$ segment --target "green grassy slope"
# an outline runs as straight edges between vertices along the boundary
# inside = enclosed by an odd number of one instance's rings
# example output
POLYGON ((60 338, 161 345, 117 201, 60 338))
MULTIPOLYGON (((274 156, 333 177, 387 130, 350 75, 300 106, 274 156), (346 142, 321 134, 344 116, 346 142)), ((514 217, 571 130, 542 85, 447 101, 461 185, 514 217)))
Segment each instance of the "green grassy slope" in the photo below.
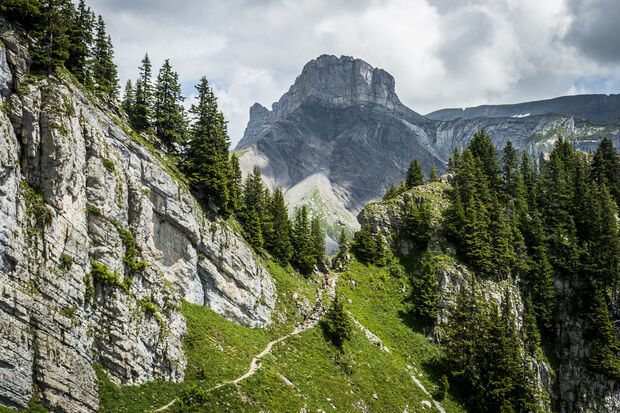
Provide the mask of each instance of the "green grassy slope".
MULTIPOLYGON (((433 367, 442 356, 440 349, 408 324, 404 299, 408 293, 408 280, 390 277, 387 270, 352 262, 350 271, 340 274, 337 291, 342 297, 347 311, 383 341, 389 353, 367 339, 363 332, 356 328, 351 342, 345 344, 343 356, 325 339, 319 326, 275 345, 271 353, 262 359, 260 370, 237 386, 231 384, 207 393, 200 404, 184 410, 176 404, 166 411, 270 412, 297 412, 305 407, 309 411, 369 411, 373 412, 436 411, 435 407, 425 407, 422 402, 432 400, 412 381, 411 372, 432 392, 439 376, 433 367)), ((268 264, 278 287, 278 312, 283 319, 267 329, 249 329, 228 321, 207 308, 184 303, 183 312, 187 320, 188 334, 185 341, 188 363, 185 384, 156 382, 141 386, 115 387, 100 371, 102 412, 146 412, 165 405, 176 398, 184 388, 195 385, 202 389, 209 389, 220 383, 236 378, 247 371, 253 356, 261 352, 268 342, 291 331, 299 316, 292 297, 295 292, 308 298, 313 305, 318 282, 304 279, 273 264, 268 264)), ((442 403, 447 412, 463 411, 457 403, 448 399, 442 403)))

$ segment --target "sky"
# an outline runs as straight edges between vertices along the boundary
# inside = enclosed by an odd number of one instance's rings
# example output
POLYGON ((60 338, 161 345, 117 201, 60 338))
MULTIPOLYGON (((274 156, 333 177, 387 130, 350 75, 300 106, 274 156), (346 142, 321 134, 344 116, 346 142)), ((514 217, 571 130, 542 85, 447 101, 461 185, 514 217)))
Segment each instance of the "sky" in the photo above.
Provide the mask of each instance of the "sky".
POLYGON ((405 105, 422 114, 442 108, 521 102, 582 93, 620 93, 620 0, 217 0, 86 0, 96 13, 103 15, 113 40, 121 82, 136 78, 140 61, 147 51, 152 61, 155 74, 165 58, 169 58, 182 83, 187 105, 191 104, 195 85, 200 77, 206 76, 214 89, 220 106, 229 122, 229 131, 233 147, 242 136, 252 103, 258 102, 269 108, 288 90, 307 62, 323 54, 354 56, 389 72, 395 77, 397 94, 405 105))

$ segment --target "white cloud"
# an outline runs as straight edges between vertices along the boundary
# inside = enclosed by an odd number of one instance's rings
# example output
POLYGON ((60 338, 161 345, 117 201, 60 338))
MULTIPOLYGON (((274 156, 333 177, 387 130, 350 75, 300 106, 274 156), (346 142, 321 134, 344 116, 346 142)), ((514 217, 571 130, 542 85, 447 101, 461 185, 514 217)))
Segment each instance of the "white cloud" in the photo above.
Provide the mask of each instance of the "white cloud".
MULTIPOLYGON (((186 95, 193 94, 193 86, 202 75, 206 75, 214 87, 221 106, 230 123, 229 130, 234 144, 241 137, 247 121, 249 107, 256 101, 268 106, 287 90, 306 62, 322 54, 351 55, 365 60, 374 66, 383 68, 395 76, 397 92, 404 103, 421 113, 445 107, 458 107, 489 103, 503 103, 546 98, 577 91, 587 92, 587 77, 611 78, 610 87, 617 87, 618 60, 609 55, 614 46, 599 48, 607 52, 604 59, 596 59, 596 53, 584 53, 585 40, 601 39, 600 30, 592 37, 582 29, 576 32, 575 21, 578 16, 574 0, 473 0, 465 2, 454 0, 321 0, 308 1, 280 0, 231 0, 227 2, 194 0, 173 2, 161 0, 91 0, 91 6, 104 15, 115 45, 120 76, 124 80, 135 77, 142 55, 148 50, 156 69, 165 58, 170 58, 181 78, 186 95)), ((591 0, 592 8, 613 0, 591 0)), ((605 15, 599 11, 590 15, 605 15)))

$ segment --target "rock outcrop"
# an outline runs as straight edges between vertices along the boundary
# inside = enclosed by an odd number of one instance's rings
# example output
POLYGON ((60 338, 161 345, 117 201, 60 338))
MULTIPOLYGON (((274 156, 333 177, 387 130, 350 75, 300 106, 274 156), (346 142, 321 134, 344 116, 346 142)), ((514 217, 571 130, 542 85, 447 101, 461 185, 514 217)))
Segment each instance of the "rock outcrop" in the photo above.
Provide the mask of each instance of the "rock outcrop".
POLYGON ((117 384, 140 384, 154 379, 182 381, 186 362, 182 344, 186 326, 180 311, 180 299, 207 306, 226 317, 249 327, 269 324, 275 303, 275 287, 268 272, 263 268, 240 236, 224 221, 207 217, 167 160, 153 148, 146 138, 135 135, 118 115, 61 71, 56 76, 36 76, 28 73, 29 61, 25 44, 4 22, 0 22, 0 253, 0 405, 24 408, 35 395, 53 412, 89 412, 98 410, 98 385, 93 365, 99 364, 117 384))
POLYGON ((406 256, 411 251, 412 243, 403 231, 403 221, 408 203, 424 200, 430 203, 432 212, 432 222, 435 229, 427 248, 436 257, 437 271, 437 281, 439 296, 437 321, 431 335, 434 340, 441 342, 445 337, 444 329, 450 313, 455 308, 456 298, 462 288, 476 283, 485 300, 496 303, 500 309, 505 301, 509 300, 518 339, 516 344, 523 356, 523 360, 536 372, 537 387, 541 390, 539 404, 544 411, 552 410, 562 412, 584 412, 591 411, 609 413, 620 411, 620 392, 616 381, 591 372, 586 366, 590 351, 590 345, 587 339, 588 323, 576 306, 585 287, 576 280, 556 279, 555 285, 558 304, 555 330, 556 334, 552 368, 549 361, 542 357, 542 351, 533 356, 525 351, 524 298, 518 280, 510 277, 499 281, 477 277, 471 269, 457 258, 456 250, 445 237, 442 228, 442 214, 449 204, 446 192, 451 187, 446 180, 417 187, 388 201, 368 204, 360 213, 358 219, 362 225, 369 224, 374 232, 382 234, 395 250, 406 256))

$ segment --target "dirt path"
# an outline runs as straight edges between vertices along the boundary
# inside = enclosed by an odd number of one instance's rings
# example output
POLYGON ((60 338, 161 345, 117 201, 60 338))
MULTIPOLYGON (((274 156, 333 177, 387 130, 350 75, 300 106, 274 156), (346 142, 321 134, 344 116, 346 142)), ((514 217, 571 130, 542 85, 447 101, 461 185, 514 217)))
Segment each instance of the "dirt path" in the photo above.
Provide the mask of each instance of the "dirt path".
MULTIPOLYGON (((255 374, 261 366, 260 362, 262 358, 271 353, 272 350, 275 345, 291 337, 299 334, 316 326, 325 313, 325 307, 317 302, 312 313, 307 318, 303 323, 296 325, 292 332, 271 341, 267 344, 263 351, 253 357, 248 370, 242 375, 232 380, 226 381, 206 390, 207 393, 211 392, 230 384, 238 385, 239 383, 255 374)), ((328 284, 323 286, 318 295, 321 296, 325 290, 331 298, 335 295, 335 288, 338 276, 334 275, 329 281, 328 284)), ((178 401, 178 397, 165 405, 153 411, 155 413, 164 412, 173 406, 178 401)))

